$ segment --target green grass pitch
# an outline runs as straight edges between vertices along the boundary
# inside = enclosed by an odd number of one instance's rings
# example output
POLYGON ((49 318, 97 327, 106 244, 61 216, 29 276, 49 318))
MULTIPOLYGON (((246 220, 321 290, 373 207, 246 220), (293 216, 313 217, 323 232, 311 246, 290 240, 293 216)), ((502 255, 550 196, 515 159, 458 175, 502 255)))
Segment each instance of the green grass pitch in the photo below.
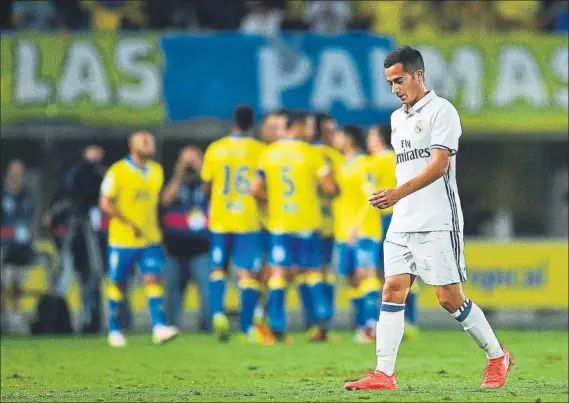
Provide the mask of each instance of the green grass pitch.
POLYGON ((390 392, 346 391, 342 387, 347 380, 359 378, 365 369, 373 369, 375 362, 374 345, 354 345, 351 333, 340 333, 342 339, 339 344, 307 344, 300 334, 293 334, 295 344, 271 346, 241 345, 235 337, 226 344, 219 344, 212 336, 200 334, 183 334, 169 345, 152 346, 149 332, 129 335, 129 345, 123 349, 113 349, 107 346, 105 337, 20 338, 12 337, 3 338, 1 344, 1 401, 89 401, 94 402, 141 401, 288 401, 407 401, 530 401, 535 402, 568 401, 568 331, 498 331, 498 336, 514 355, 515 363, 505 387, 499 390, 480 390, 485 357, 462 330, 431 330, 422 332, 420 339, 402 342, 397 366, 399 390, 390 392))

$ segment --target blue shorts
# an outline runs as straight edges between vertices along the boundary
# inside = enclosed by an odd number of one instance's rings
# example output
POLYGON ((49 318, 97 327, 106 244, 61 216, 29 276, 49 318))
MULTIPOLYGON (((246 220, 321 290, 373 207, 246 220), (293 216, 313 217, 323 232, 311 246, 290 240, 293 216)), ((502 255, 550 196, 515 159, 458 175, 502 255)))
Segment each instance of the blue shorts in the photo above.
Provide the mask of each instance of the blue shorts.
POLYGON ((268 256, 270 252, 270 234, 267 230, 263 229, 261 233, 261 247, 262 253, 264 256, 268 256))
POLYGON ((150 245, 150 246, 139 248, 128 248, 108 246, 107 250, 108 266, 108 277, 112 282, 119 283, 125 281, 133 271, 135 263, 138 267, 139 271, 142 275, 161 275, 165 259, 161 245, 150 245))
POLYGON ((210 267, 216 269, 225 267, 230 261, 237 269, 241 269, 249 271, 259 271, 261 264, 261 237, 260 232, 240 233, 218 233, 210 232, 210 239, 211 243, 210 250, 210 267))
POLYGON ((338 272, 344 276, 349 276, 358 268, 372 268, 377 269, 379 264, 381 261, 382 249, 379 241, 363 238, 357 241, 355 245, 350 245, 346 243, 338 243, 338 247, 337 251, 338 255, 338 272))
POLYGON ((268 259, 268 263, 273 266, 289 267, 298 267, 302 269, 320 269, 322 265, 322 239, 319 233, 315 232, 302 233, 270 234, 270 253, 268 259))
POLYGON ((334 237, 324 237, 323 240, 323 260, 322 264, 326 266, 331 264, 332 262, 333 253, 334 247, 334 237))

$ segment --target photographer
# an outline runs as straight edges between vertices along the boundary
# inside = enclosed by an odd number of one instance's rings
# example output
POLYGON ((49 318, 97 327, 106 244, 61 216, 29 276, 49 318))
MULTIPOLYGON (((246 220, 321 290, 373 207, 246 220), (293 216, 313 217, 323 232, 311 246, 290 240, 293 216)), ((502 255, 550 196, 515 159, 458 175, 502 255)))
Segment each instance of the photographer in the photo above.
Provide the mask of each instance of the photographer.
POLYGON ((178 326, 180 319, 180 311, 183 293, 189 281, 193 280, 198 287, 200 295, 201 329, 207 331, 211 330, 211 311, 209 299, 209 275, 208 258, 209 242, 207 230, 207 201, 203 192, 200 176, 203 156, 201 151, 197 147, 189 146, 182 150, 175 165, 173 176, 164 189, 162 196, 161 204, 164 209, 162 216, 162 222, 164 230, 164 243, 168 256, 165 270, 167 293, 166 309, 168 324, 178 326))

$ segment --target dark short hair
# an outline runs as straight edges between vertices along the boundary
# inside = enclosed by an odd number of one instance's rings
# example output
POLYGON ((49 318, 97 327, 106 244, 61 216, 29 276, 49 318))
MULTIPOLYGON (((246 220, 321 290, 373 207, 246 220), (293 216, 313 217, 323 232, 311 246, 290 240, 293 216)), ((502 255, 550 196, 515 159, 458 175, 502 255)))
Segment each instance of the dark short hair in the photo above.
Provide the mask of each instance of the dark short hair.
POLYGON ((280 116, 284 113, 280 110, 272 110, 274 111, 267 112, 263 115, 262 120, 262 121, 266 121, 269 117, 274 116, 280 116))
POLYGON ((342 130, 346 136, 350 137, 356 144, 359 148, 365 149, 366 145, 366 138, 362 129, 361 126, 353 124, 349 124, 344 126, 342 130))
POLYGON ((297 123, 301 123, 302 124, 306 123, 307 119, 308 119, 309 115, 306 111, 302 110, 291 110, 287 111, 287 129, 289 129, 294 125, 297 123))
POLYGON ((252 108, 248 105, 238 105, 235 109, 233 113, 233 121, 234 123, 240 131, 245 132, 251 130, 254 125, 254 112, 252 108))
POLYGON ((419 70, 425 71, 424 62, 422 55, 419 51, 409 46, 403 46, 389 53, 386 57, 384 61, 384 68, 389 68, 396 64, 401 63, 404 71, 409 73, 413 73, 419 70))
POLYGON ((320 139, 322 134, 322 124, 323 122, 328 120, 332 120, 334 118, 329 114, 324 112, 320 112, 315 114, 315 137, 316 139, 320 139))

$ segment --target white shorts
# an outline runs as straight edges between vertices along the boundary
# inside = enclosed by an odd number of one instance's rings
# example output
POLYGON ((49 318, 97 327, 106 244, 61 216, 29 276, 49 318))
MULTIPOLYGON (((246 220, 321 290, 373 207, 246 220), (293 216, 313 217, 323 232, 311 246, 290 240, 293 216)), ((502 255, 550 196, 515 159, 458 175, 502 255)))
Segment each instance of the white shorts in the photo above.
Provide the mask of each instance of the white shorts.
POLYGON ((463 252, 464 244, 462 233, 453 231, 434 231, 432 232, 408 232, 404 233, 388 232, 384 244, 384 265, 385 277, 403 274, 412 274, 420 277, 425 284, 436 286, 464 282, 467 278, 465 261, 463 252))

